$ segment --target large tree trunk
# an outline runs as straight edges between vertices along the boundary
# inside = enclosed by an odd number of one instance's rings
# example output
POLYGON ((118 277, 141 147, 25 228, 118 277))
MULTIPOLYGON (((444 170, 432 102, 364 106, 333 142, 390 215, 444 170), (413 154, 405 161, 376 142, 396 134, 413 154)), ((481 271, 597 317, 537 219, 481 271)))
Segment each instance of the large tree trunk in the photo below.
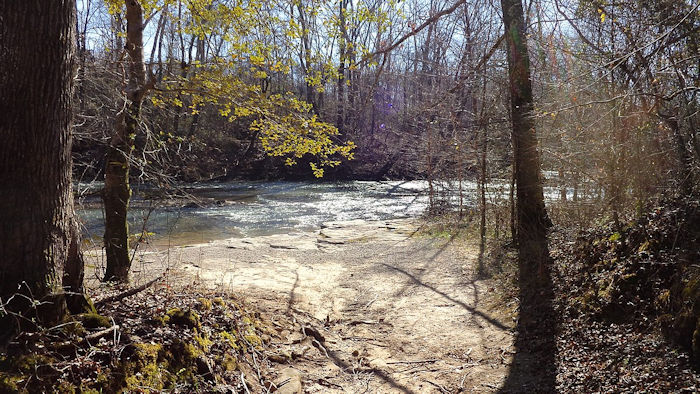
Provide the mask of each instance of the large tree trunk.
MULTIPOLYGON (((3 139, 0 148, 0 189, 3 193, 0 204, 0 303, 7 303, 13 294, 20 294, 42 302, 36 306, 23 297, 14 297, 6 306, 12 311, 38 318, 39 322, 49 324, 59 321, 66 313, 64 284, 72 291, 80 292, 82 285, 82 263, 79 252, 78 230, 74 215, 71 181, 71 134, 75 41, 75 5, 73 0, 50 1, 0 1, 0 115, 0 133, 3 139)), ((1 332, 12 328, 8 321, 0 321, 1 332)))
POLYGON ((105 185, 103 196, 105 211, 105 232, 104 239, 107 261, 105 280, 128 282, 130 266, 127 213, 131 192, 129 184, 129 162, 136 134, 139 130, 138 124, 143 98, 148 88, 146 82, 146 72, 143 54, 143 11, 137 0, 125 0, 127 28, 125 48, 128 54, 127 84, 125 94, 126 103, 125 108, 118 117, 115 132, 112 136, 105 161, 105 185))

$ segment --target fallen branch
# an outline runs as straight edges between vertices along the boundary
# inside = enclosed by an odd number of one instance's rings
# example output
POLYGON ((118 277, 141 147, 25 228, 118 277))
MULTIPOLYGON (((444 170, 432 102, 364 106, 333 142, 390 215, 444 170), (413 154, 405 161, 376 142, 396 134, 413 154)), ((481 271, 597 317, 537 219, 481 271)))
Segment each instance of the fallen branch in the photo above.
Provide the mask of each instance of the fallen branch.
POLYGON ((81 343, 87 342, 93 340, 99 339, 106 336, 119 329, 119 325, 114 325, 108 328, 88 335, 81 339, 79 343, 83 344, 81 343))
POLYGON ((119 325, 114 325, 110 327, 90 334, 82 338, 76 342, 63 342, 58 344, 53 348, 57 351, 61 351, 81 346, 91 341, 97 340, 117 331, 120 328, 119 325))
POLYGON ((115 295, 104 298, 95 302, 94 305, 99 306, 121 300, 136 294, 148 288, 157 282, 164 278, 164 274, 142 285, 123 292, 115 295))

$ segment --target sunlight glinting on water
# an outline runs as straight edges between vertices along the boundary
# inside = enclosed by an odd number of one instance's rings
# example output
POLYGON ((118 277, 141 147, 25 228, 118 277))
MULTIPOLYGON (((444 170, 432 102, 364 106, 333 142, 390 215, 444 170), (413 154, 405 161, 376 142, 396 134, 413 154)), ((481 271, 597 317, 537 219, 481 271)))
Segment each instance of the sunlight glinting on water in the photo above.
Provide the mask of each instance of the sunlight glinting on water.
MULTIPOLYGON (((226 183, 206 183, 187 186, 188 192, 200 198, 213 199, 218 203, 201 207, 168 207, 156 208, 150 215, 145 225, 146 231, 155 233, 156 237, 184 235, 199 236, 204 240, 211 239, 275 234, 318 229, 323 222, 361 219, 366 220, 380 220, 421 216, 428 206, 428 181, 387 181, 383 182, 365 181, 337 182, 255 182, 235 181, 226 183)), ((98 238, 103 232, 103 214, 101 209, 80 209, 86 237, 98 238)), ((437 184, 436 199, 444 201, 455 207, 459 204, 458 186, 455 181, 450 184, 437 184)), ((139 233, 143 228, 147 210, 143 208, 132 208, 129 217, 131 233, 139 233)), ((487 199, 508 199, 508 182, 494 182, 489 185, 487 199)), ((463 204, 473 206, 476 199, 476 185, 472 182, 462 182, 463 204)), ((552 200, 559 198, 560 192, 559 188, 545 188, 545 199, 552 200)), ((135 194, 138 199, 138 190, 135 194)))

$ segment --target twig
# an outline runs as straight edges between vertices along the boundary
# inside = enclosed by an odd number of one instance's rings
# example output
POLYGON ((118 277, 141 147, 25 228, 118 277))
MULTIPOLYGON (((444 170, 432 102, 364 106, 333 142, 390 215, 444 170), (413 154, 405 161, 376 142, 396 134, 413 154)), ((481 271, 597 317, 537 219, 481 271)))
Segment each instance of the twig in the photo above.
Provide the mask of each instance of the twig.
POLYGON ((428 359, 430 360, 426 360, 406 361, 402 361, 388 362, 385 364, 414 364, 429 363, 433 363, 441 360, 437 359, 428 359))
POLYGON ((99 306, 116 301, 118 301, 130 296, 134 295, 146 289, 164 278, 164 273, 158 277, 142 285, 137 287, 115 295, 104 298, 95 302, 94 305, 99 306))
POLYGON ((428 380, 425 381, 437 387, 443 393, 449 393, 449 390, 448 390, 443 386, 435 382, 428 380))
POLYGON ((241 381, 246 393, 249 394, 251 394, 248 387, 246 382, 245 380, 245 376, 243 372, 241 372, 241 381))
POLYGON ((378 293, 373 299, 364 306, 364 308, 367 308, 372 304, 378 299, 378 293))

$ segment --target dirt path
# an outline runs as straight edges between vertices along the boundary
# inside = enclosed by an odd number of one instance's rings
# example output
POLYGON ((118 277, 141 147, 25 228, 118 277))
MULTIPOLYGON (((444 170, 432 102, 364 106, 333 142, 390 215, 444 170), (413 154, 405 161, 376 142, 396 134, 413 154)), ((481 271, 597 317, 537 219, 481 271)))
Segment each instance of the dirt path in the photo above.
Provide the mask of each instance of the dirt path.
MULTIPOLYGON (((511 322, 504 322, 493 317, 483 301, 489 291, 489 282, 474 280, 476 249, 447 239, 412 236, 418 225, 408 220, 369 223, 360 221, 327 224, 320 232, 220 241, 199 245, 171 249, 167 258, 173 269, 196 284, 240 293, 270 316, 285 316, 302 327, 312 328, 305 333, 283 331, 279 352, 293 356, 292 367, 300 372, 305 392, 416 392, 494 392, 501 386, 507 372, 512 350, 511 322)), ((141 265, 163 260, 163 253, 143 255, 141 265)))

